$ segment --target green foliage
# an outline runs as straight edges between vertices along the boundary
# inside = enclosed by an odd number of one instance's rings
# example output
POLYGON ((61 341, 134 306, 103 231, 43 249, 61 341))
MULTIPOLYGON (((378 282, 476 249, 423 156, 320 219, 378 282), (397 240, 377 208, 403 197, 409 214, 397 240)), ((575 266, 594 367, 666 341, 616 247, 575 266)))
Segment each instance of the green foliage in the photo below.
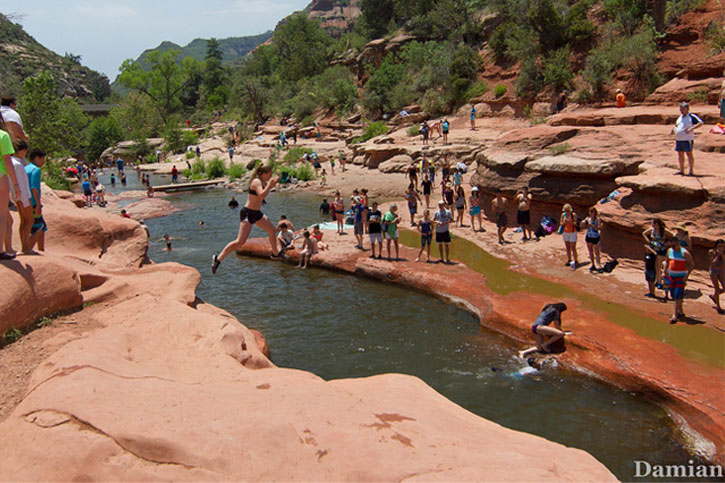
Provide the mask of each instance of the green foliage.
POLYGON ((289 17, 280 23, 275 31, 273 47, 276 64, 275 68, 281 78, 288 82, 293 83, 305 78, 313 77, 327 68, 327 52, 333 42, 328 33, 319 27, 319 21, 309 19, 305 13, 299 13, 289 17))
POLYGON ((297 162, 302 159, 305 154, 312 154, 313 150, 311 148, 299 147, 291 147, 285 154, 283 158, 283 163, 288 164, 292 164, 297 162))
POLYGON ((669 0, 666 2, 665 17, 665 21, 666 25, 670 25, 678 21, 682 15, 689 11, 699 8, 703 4, 705 0, 669 0))
POLYGON ((417 123, 407 129, 407 135, 410 137, 414 137, 420 134, 420 125, 421 124, 417 123))
POLYGON ((103 151, 109 147, 124 139, 124 134, 116 118, 110 116, 108 117, 99 117, 94 119, 87 128, 86 135, 86 156, 88 160, 94 160, 99 159, 103 151))
POLYGON ((225 84, 227 80, 226 71, 222 64, 222 53, 219 46, 219 42, 214 38, 207 40, 207 47, 204 60, 205 64, 202 83, 202 99, 204 99, 208 109, 216 109, 220 108, 226 103, 229 91, 225 84))
POLYGON ((82 111, 75 100, 69 98, 61 99, 56 95, 57 85, 50 73, 44 71, 33 77, 25 79, 24 84, 25 93, 19 101, 19 108, 24 124, 24 128, 30 139, 30 145, 44 150, 51 156, 60 157, 75 153, 83 143, 82 132, 89 122, 88 118, 82 111))
POLYGON ((158 162, 158 156, 154 153, 150 153, 152 154, 147 154, 144 159, 146 164, 154 164, 158 162))
POLYGON ((305 162, 297 166, 278 166, 276 170, 277 174, 281 175, 286 172, 290 178, 295 178, 301 181, 307 181, 311 180, 315 178, 315 174, 314 169, 309 163, 305 162))
POLYGON ((707 99, 709 90, 707 87, 701 87, 695 91, 688 94, 688 101, 695 103, 707 103, 707 99))
POLYGON ((206 171, 206 164, 204 160, 202 159, 197 159, 197 160, 191 163, 192 168, 191 169, 191 173, 192 177, 195 176, 202 176, 202 178, 206 171))
POLYGON ((725 27, 720 23, 714 21, 707 29, 705 35, 712 54, 715 55, 725 52, 725 27))
POLYGON ((365 85, 365 91, 363 103, 368 110, 375 112, 392 111, 397 110, 398 106, 392 105, 390 101, 390 93, 396 85, 403 81, 405 74, 405 66, 395 62, 394 55, 390 54, 383 59, 383 61, 380 66, 370 77, 365 85))
POLYGON ((239 164, 235 163, 231 163, 228 169, 227 168, 227 173, 231 181, 241 178, 245 175, 247 171, 246 166, 239 164))
POLYGON ((362 137, 357 138, 357 142, 364 142, 381 135, 387 134, 389 129, 387 125, 382 121, 377 121, 369 124, 364 128, 362 137))
POLYGON ((184 130, 182 136, 183 142, 185 146, 195 145, 198 144, 199 140, 199 136, 196 132, 189 130, 184 130))
POLYGON ((183 137, 182 131, 180 127, 178 119, 172 118, 168 122, 164 130, 163 135, 166 145, 166 149, 174 152, 175 153, 179 153, 183 152, 186 146, 183 137))
POLYGON ((525 98, 533 98, 541 89, 543 81, 540 68, 534 59, 529 58, 525 61, 522 64, 520 73, 515 85, 516 94, 520 97, 525 98))
POLYGON ((494 87, 494 94, 496 98, 499 98, 503 96, 507 91, 507 86, 503 84, 499 84, 494 87))
POLYGON ((214 179, 222 177, 226 175, 226 169, 225 162, 217 157, 216 157, 211 160, 207 164, 205 172, 206 176, 210 179, 214 179))
POLYGON ((361 21, 364 25, 367 32, 370 37, 375 38, 384 36, 388 32, 390 24, 395 18, 395 2, 392 0, 361 0, 360 4, 361 16, 361 21))
POLYGON ((189 160, 194 158, 196 157, 196 153, 193 151, 187 151, 185 154, 185 159, 189 160))
POLYGON ((161 117, 153 106, 152 101, 145 95, 134 92, 132 92, 122 100, 120 106, 115 108, 110 112, 109 116, 115 119, 124 133, 124 139, 138 139, 156 136, 160 133, 164 125, 161 117))
POLYGON ((574 74, 569 69, 570 62, 569 61, 570 52, 568 47, 563 47, 552 52, 545 57, 542 74, 543 76, 543 83, 547 86, 552 87, 555 91, 559 91, 565 88, 569 88, 574 78, 574 74))
POLYGON ((118 78, 119 82, 125 87, 140 93, 147 97, 166 124, 173 114, 179 112, 182 106, 181 95, 184 89, 199 79, 199 74, 203 68, 203 64, 188 56, 178 63, 178 51, 173 49, 161 53, 154 51, 150 53, 146 59, 150 66, 150 70, 146 71, 139 62, 128 59, 124 61, 120 68, 121 73, 118 78))
POLYGON ((571 150, 571 146, 567 143, 559 143, 561 144, 556 144, 548 147, 549 152, 553 155, 560 155, 570 151, 571 150))
POLYGON ((339 65, 328 68, 319 76, 315 80, 315 96, 323 107, 328 108, 334 108, 337 112, 344 113, 351 112, 357 101, 357 88, 353 80, 353 76, 348 68, 339 65))
POLYGON ((485 82, 481 81, 476 81, 468 87, 467 91, 464 97, 468 100, 481 96, 488 91, 488 86, 485 82))
POLYGON ((429 89, 424 95, 421 103, 421 107, 432 116, 437 116, 444 113, 447 109, 447 105, 443 97, 440 92, 434 89, 429 89))
POLYGON ((583 78, 588 87, 586 91, 590 98, 601 99, 605 92, 605 86, 611 82, 615 63, 605 49, 598 48, 591 51, 585 62, 585 68, 583 74, 583 78))
POLYGON ((606 15, 614 22, 615 29, 620 33, 626 36, 632 36, 641 24, 643 18, 647 11, 647 0, 605 0, 604 2, 606 15))
POLYGON ((43 181, 51 188, 55 190, 62 190, 69 191, 71 188, 71 183, 66 178, 64 170, 60 163, 50 160, 46 158, 46 162, 41 172, 43 181))
POLYGON ((7 329, 3 336, 3 341, 4 345, 10 344, 22 338, 23 334, 19 329, 15 328, 7 329))

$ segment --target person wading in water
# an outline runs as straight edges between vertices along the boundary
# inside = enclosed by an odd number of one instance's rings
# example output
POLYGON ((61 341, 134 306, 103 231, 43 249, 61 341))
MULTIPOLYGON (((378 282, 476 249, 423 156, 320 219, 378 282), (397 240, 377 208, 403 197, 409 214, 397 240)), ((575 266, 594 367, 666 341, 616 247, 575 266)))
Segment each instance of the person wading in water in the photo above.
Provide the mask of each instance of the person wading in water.
POLYGON ((276 228, 261 211, 261 207, 270 191, 279 183, 279 176, 272 177, 272 168, 268 166, 259 167, 250 185, 248 199, 244 207, 240 212, 240 224, 237 238, 226 245, 220 254, 213 254, 211 271, 215 274, 221 262, 230 254, 242 248, 248 238, 254 224, 268 233, 274 259, 279 257, 277 242, 276 228))

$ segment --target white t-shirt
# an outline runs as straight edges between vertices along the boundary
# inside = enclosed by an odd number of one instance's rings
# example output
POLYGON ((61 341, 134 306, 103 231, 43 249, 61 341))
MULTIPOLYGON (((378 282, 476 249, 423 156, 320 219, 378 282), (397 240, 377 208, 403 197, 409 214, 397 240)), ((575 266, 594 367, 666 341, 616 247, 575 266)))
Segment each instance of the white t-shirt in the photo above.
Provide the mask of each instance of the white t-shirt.
POLYGON ((453 221, 453 217, 452 213, 448 210, 439 211, 439 210, 434 213, 434 220, 436 223, 436 233, 444 233, 450 230, 448 227, 449 222, 453 221))
POLYGON ((13 109, 8 106, 0 106, 0 112, 5 122, 13 122, 19 125, 23 129, 22 121, 20 115, 13 109))
POLYGON ((680 115, 677 120, 675 129, 677 141, 694 141, 695 137, 694 132, 687 132, 687 129, 689 129, 695 125, 700 123, 703 121, 698 117, 690 112, 686 115, 680 115))
POLYGON ((20 190, 20 199, 15 198, 15 191, 12 186, 10 190, 10 197, 12 201, 19 201, 26 207, 30 206, 30 201, 32 196, 29 185, 29 180, 22 161, 18 157, 12 156, 12 162, 20 190))

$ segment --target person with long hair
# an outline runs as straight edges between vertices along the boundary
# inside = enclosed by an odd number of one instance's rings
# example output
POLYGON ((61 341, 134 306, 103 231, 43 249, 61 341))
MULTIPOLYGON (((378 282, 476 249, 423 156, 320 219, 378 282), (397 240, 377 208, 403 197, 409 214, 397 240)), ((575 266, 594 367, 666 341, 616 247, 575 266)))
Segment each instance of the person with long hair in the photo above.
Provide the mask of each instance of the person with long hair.
POLYGON ((591 207, 589 210, 588 216, 584 221, 584 226, 587 230, 585 238, 591 263, 590 272, 603 272, 601 261, 601 227, 602 223, 595 207, 591 207))
POLYGON ((578 255, 576 246, 577 242, 577 228, 576 230, 577 215, 574 213, 571 205, 567 203, 563 206, 560 222, 562 229, 562 237, 565 245, 567 256, 567 261, 566 266, 571 266, 572 270, 576 269, 578 265, 578 255))
POLYGON ((337 231, 338 235, 344 234, 344 215, 345 211, 344 206, 344 201, 339 191, 335 192, 335 198, 332 204, 334 218, 337 223, 337 231))
POLYGON ((656 288, 663 289, 663 267, 666 254, 666 241, 674 235, 667 229, 663 220, 659 218, 654 218, 651 223, 651 226, 642 233, 645 243, 645 250, 650 253, 656 255, 655 268, 656 275, 655 284, 656 288))
POLYGON ((466 200, 465 192, 463 187, 459 185, 456 192, 455 205, 457 216, 457 218, 453 225, 457 226, 464 227, 463 220, 464 222, 464 213, 467 205, 466 200))
POLYGON ((410 215, 410 222, 412 227, 416 226, 415 218, 417 211, 418 203, 421 202, 420 197, 415 189, 414 184, 410 183, 405 194, 407 202, 410 215))
MULTIPOLYGON (((21 192, 18 180, 16 176, 11 157, 15 152, 10 135, 6 130, 6 126, 0 114, 0 155, 2 159, 0 162, 0 242, 5 240, 6 236, 7 224, 8 218, 11 216, 8 207, 11 190, 17 199, 21 199, 21 192)), ((0 251, 0 260, 7 260, 15 258, 15 255, 0 251)))
POLYGON ((276 228, 261 211, 262 204, 269 193, 279 182, 279 176, 272 177, 273 171, 268 165, 258 168, 250 183, 248 199, 244 207, 240 212, 240 224, 237 238, 226 245, 220 254, 213 254, 211 271, 215 274, 221 262, 230 254, 242 248, 248 238, 254 224, 268 233, 274 259, 280 256, 277 243, 276 228))
POLYGON ((471 218, 471 225, 472 231, 476 232, 475 223, 476 218, 479 223, 479 227, 480 231, 484 231, 482 224, 481 214, 480 199, 478 187, 474 186, 471 191, 469 199, 469 211, 471 218))

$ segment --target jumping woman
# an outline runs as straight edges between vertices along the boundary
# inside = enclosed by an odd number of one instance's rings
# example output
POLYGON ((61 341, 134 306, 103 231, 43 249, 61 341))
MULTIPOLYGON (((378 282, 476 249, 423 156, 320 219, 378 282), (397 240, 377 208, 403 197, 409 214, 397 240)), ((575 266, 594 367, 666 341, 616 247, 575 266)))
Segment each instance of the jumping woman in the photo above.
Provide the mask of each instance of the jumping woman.
POLYGON ((279 256, 276 231, 275 227, 261 211, 261 207, 272 188, 276 186, 279 181, 279 176, 272 177, 272 168, 268 166, 259 167, 250 185, 248 199, 244 207, 240 212, 240 225, 237 238, 226 245, 220 254, 213 254, 211 271, 215 274, 220 264, 229 254, 242 248, 248 238, 254 224, 268 233, 274 259, 279 256))

